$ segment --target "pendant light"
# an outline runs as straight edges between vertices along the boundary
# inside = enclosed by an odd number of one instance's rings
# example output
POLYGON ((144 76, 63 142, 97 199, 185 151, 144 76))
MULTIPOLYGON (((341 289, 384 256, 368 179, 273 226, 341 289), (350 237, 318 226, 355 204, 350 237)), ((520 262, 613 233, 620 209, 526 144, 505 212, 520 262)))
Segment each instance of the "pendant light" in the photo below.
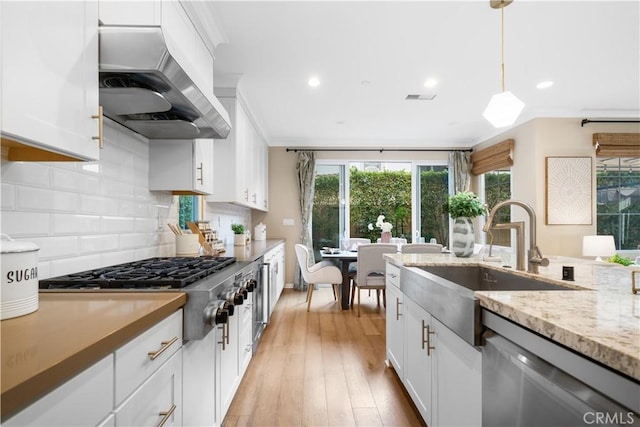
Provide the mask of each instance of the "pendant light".
POLYGON ((504 8, 513 2, 510 0, 490 0, 490 6, 495 9, 501 9, 501 55, 502 59, 501 66, 501 76, 502 92, 497 94, 493 95, 489 103, 483 113, 483 115, 494 127, 499 128, 509 126, 514 123, 524 107, 525 104, 509 91, 505 91, 504 43, 504 8))

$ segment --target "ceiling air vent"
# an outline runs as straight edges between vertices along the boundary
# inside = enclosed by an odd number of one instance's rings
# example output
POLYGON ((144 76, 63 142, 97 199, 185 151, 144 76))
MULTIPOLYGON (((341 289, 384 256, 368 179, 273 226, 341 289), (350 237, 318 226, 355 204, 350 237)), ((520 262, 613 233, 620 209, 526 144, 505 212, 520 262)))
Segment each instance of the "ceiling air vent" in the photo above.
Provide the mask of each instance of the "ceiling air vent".
POLYGON ((428 101, 432 100, 437 96, 434 94, 408 94, 405 99, 406 100, 424 100, 428 101))

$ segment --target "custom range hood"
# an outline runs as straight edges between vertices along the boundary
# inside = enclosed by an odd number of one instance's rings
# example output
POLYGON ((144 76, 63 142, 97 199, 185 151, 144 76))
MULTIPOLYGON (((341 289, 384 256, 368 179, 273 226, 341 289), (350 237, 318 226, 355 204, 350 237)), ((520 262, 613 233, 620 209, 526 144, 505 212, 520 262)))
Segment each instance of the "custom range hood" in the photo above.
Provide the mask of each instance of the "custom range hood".
POLYGON ((99 81, 100 103, 103 107, 104 115, 126 127, 150 139, 182 139, 209 138, 226 139, 231 129, 229 115, 213 93, 205 95, 197 86, 169 51, 161 27, 99 26, 100 57, 99 62, 99 81))

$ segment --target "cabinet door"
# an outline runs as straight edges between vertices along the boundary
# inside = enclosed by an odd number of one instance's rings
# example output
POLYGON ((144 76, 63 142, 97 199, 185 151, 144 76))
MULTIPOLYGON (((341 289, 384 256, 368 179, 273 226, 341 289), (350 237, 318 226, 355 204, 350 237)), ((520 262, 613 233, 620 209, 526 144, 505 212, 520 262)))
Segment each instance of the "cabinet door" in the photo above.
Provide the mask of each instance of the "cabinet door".
POLYGON ((115 411, 115 427, 151 426, 155 425, 182 426, 182 350, 180 349, 115 411))
POLYGON ((213 177, 213 139, 199 139, 194 141, 194 169, 195 173, 193 185, 195 191, 201 194, 212 194, 214 184, 213 177))
POLYGON ((219 363, 216 369, 216 376, 219 380, 217 392, 218 402, 216 416, 218 417, 217 422, 221 424, 234 396, 236 390, 239 383, 238 352, 239 319, 242 306, 235 306, 234 315, 229 317, 228 332, 224 338, 221 330, 225 329, 220 326, 216 332, 218 336, 218 342, 221 343, 225 338, 225 345, 219 344, 217 348, 216 359, 216 363, 219 363))
POLYGON ((399 378, 403 380, 404 374, 404 328, 405 318, 404 295, 397 287, 387 284, 386 291, 387 295, 386 322, 386 335, 387 357, 388 362, 393 366, 399 378))
POLYGON ((83 426, 96 425, 106 418, 113 408, 113 385, 114 381, 113 362, 113 355, 111 354, 54 390, 9 419, 2 422, 2 426, 83 426))
POLYGON ((404 303, 406 316, 405 323, 406 336, 405 349, 405 370, 404 383, 407 390, 426 423, 431 427, 433 418, 432 391, 432 385, 433 371, 432 364, 435 350, 431 349, 433 342, 432 316, 409 298, 405 298, 404 303))
POLYGON ((0 64, 2 133, 3 145, 10 146, 8 156, 10 160, 94 160, 99 158, 99 143, 91 138, 98 135, 98 121, 92 115, 98 115, 98 2, 93 1, 19 2, 1 2, 0 64))
POLYGON ((471 346, 435 318, 432 318, 431 323, 435 331, 435 339, 432 334, 432 344, 435 348, 432 354, 435 355, 434 364, 434 425, 443 426, 479 426, 482 422, 482 415, 481 411, 482 403, 482 354, 480 350, 471 346))

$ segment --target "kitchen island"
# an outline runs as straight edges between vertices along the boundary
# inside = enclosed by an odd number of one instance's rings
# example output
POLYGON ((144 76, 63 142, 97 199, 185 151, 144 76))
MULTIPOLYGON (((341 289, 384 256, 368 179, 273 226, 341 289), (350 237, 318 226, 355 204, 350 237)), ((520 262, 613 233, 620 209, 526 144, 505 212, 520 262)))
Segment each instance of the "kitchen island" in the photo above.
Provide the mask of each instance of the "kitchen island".
POLYGON ((3 420, 84 370, 180 309, 186 302, 186 294, 182 293, 137 293, 39 293, 39 310, 30 314, 2 321, 0 327, 2 351, 1 393, 1 412, 3 420))
MULTIPOLYGON (((631 290, 631 272, 634 267, 625 267, 614 264, 564 257, 551 257, 549 267, 540 267, 539 272, 535 277, 539 280, 577 288, 571 291, 478 291, 474 293, 481 306, 520 325, 594 360, 640 382, 640 295, 634 295, 631 290), (562 266, 574 266, 575 281, 562 280, 562 266)), ((385 256, 387 260, 398 266, 415 267, 434 265, 454 266, 467 265, 478 265, 530 277, 535 275, 502 266, 510 263, 506 257, 500 263, 483 261, 481 256, 459 258, 452 254, 395 254, 385 256)))

